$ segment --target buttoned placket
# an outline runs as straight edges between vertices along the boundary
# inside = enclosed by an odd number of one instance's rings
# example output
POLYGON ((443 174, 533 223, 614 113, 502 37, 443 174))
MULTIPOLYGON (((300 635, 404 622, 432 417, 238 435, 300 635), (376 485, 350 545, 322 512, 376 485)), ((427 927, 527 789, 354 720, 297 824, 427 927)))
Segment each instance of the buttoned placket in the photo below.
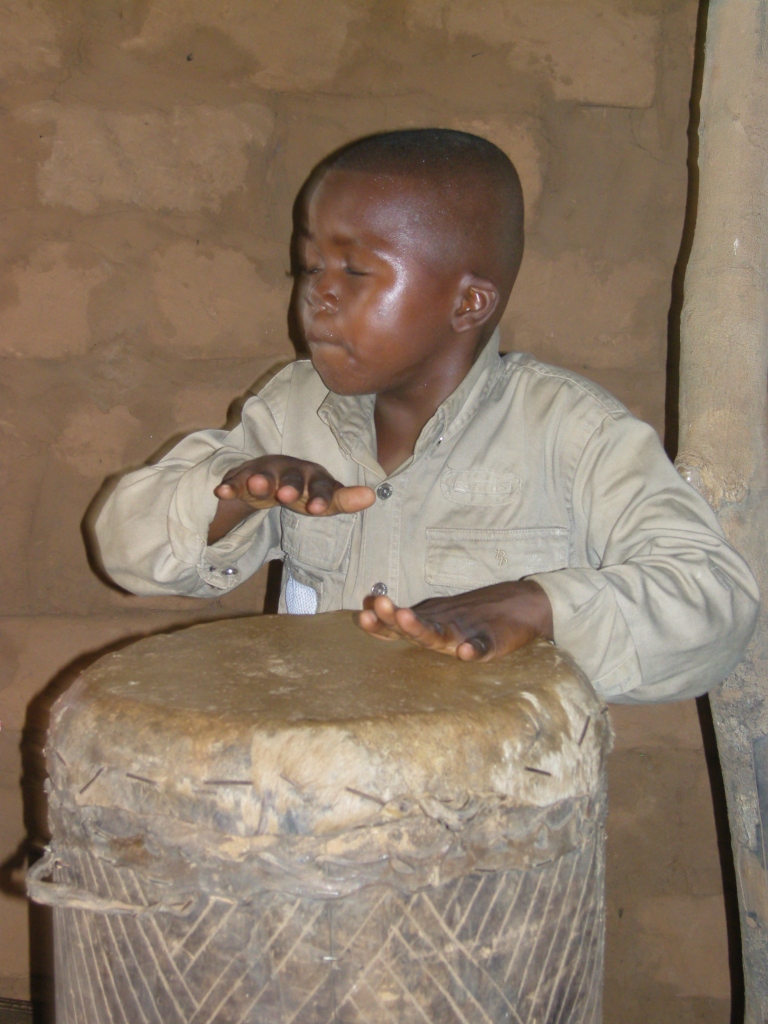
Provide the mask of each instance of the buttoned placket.
MULTIPOLYGON (((408 517, 407 501, 408 481, 412 471, 423 459, 437 453, 445 438, 459 428, 459 421, 469 417, 498 374, 501 364, 498 352, 498 335, 497 331, 460 386, 438 409, 422 431, 412 456, 390 476, 386 476, 375 455, 374 396, 342 396, 330 394, 318 411, 319 417, 332 431, 343 454, 357 464, 359 469, 358 482, 375 490, 385 488, 382 494, 377 493, 376 502, 361 515, 354 528, 348 569, 343 585, 342 603, 344 607, 358 608, 367 595, 386 594, 397 604, 401 590, 401 544, 408 541, 402 537, 402 519, 408 517), (467 402, 472 394, 471 409, 467 402)), ((422 510, 413 509, 414 522, 422 510)), ((412 566, 405 566, 406 573, 412 571, 412 566)))
POLYGON ((406 488, 409 470, 413 461, 412 457, 390 477, 384 477, 384 471, 361 438, 351 455, 360 468, 360 483, 372 488, 376 494, 376 502, 362 514, 356 525, 360 531, 358 543, 353 545, 352 561, 344 589, 344 602, 346 607, 358 607, 366 596, 388 595, 397 603, 399 587, 400 555, 400 525, 402 504, 406 488))

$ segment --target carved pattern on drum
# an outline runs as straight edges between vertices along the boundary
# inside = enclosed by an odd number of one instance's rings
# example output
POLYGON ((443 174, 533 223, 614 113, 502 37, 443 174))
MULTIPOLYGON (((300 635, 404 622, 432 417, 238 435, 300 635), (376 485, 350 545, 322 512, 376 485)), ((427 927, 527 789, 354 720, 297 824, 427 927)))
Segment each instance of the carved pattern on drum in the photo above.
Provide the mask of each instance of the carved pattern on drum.
MULTIPOLYGON (((536 870, 476 873, 436 888, 409 895, 381 885, 363 890, 352 899, 320 900, 261 892, 249 904, 200 895, 184 918, 163 913, 143 917, 58 908, 55 915, 59 986, 58 1024, 502 1024, 598 1024, 600 1017, 603 933, 603 872, 602 837, 536 870)), ((139 908, 157 899, 156 885, 134 870, 114 867, 87 853, 70 851, 66 865, 57 869, 57 880, 139 908)))

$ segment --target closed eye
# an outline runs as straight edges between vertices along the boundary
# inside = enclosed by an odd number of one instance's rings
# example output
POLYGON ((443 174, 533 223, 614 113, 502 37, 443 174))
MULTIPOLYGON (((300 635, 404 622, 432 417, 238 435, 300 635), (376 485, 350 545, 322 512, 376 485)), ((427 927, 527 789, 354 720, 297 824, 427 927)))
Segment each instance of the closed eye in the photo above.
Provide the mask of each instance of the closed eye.
POLYGON ((347 275, 352 276, 367 276, 368 272, 363 270, 357 269, 347 265, 344 267, 344 271, 347 275))

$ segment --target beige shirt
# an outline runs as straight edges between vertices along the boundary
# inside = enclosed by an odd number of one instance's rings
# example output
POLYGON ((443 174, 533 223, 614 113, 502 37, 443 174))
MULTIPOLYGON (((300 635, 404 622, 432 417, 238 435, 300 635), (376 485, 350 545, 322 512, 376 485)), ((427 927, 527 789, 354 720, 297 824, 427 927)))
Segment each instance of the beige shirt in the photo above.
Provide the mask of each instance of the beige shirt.
POLYGON ((374 585, 400 605, 530 576, 546 590, 553 607, 556 642, 571 653, 603 697, 615 701, 657 701, 699 695, 726 676, 741 658, 756 622, 759 594, 749 568, 724 539, 713 512, 670 464, 653 429, 632 417, 619 402, 591 382, 518 353, 500 357, 496 334, 462 383, 424 427, 412 457, 388 477, 377 460, 372 396, 342 397, 328 391, 308 360, 291 364, 244 406, 241 425, 231 432, 207 429, 187 437, 157 464, 125 475, 105 506, 96 526, 104 567, 122 587, 141 595, 178 594, 209 598, 242 582, 269 558, 285 561, 281 610, 286 611, 285 586, 291 580, 315 591, 318 610, 358 609, 374 585), (212 490, 229 469, 261 454, 283 453, 320 463, 343 484, 377 488, 376 504, 362 513, 317 519, 279 508, 254 514, 218 543, 207 547, 207 530, 218 503, 212 490))

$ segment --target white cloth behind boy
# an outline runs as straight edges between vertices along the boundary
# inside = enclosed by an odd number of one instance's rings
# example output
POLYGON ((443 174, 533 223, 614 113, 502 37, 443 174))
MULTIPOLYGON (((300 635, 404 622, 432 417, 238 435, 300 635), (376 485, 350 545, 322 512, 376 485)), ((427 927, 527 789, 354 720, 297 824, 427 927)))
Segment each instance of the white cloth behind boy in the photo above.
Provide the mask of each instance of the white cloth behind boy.
POLYGON ((343 397, 328 392, 308 360, 291 364, 244 406, 241 425, 231 432, 207 429, 187 437, 159 462, 124 476, 98 518, 97 535, 105 568, 127 590, 144 595, 179 594, 210 598, 248 578, 267 559, 285 560, 281 611, 359 609, 368 592, 387 593, 397 605, 410 606, 431 596, 455 594, 505 580, 532 577, 546 590, 553 608, 556 642, 571 652, 600 694, 613 701, 658 701, 700 694, 724 677, 740 659, 754 627, 759 600, 756 584, 744 561, 725 541, 713 512, 670 464, 655 433, 597 385, 519 353, 499 357, 496 333, 461 384, 424 427, 413 456, 388 478, 377 462, 372 396, 343 397), (320 463, 342 483, 377 488, 376 504, 360 514, 315 519, 278 508, 255 513, 212 547, 205 540, 217 503, 213 490, 227 471, 259 455, 279 453, 320 463))

